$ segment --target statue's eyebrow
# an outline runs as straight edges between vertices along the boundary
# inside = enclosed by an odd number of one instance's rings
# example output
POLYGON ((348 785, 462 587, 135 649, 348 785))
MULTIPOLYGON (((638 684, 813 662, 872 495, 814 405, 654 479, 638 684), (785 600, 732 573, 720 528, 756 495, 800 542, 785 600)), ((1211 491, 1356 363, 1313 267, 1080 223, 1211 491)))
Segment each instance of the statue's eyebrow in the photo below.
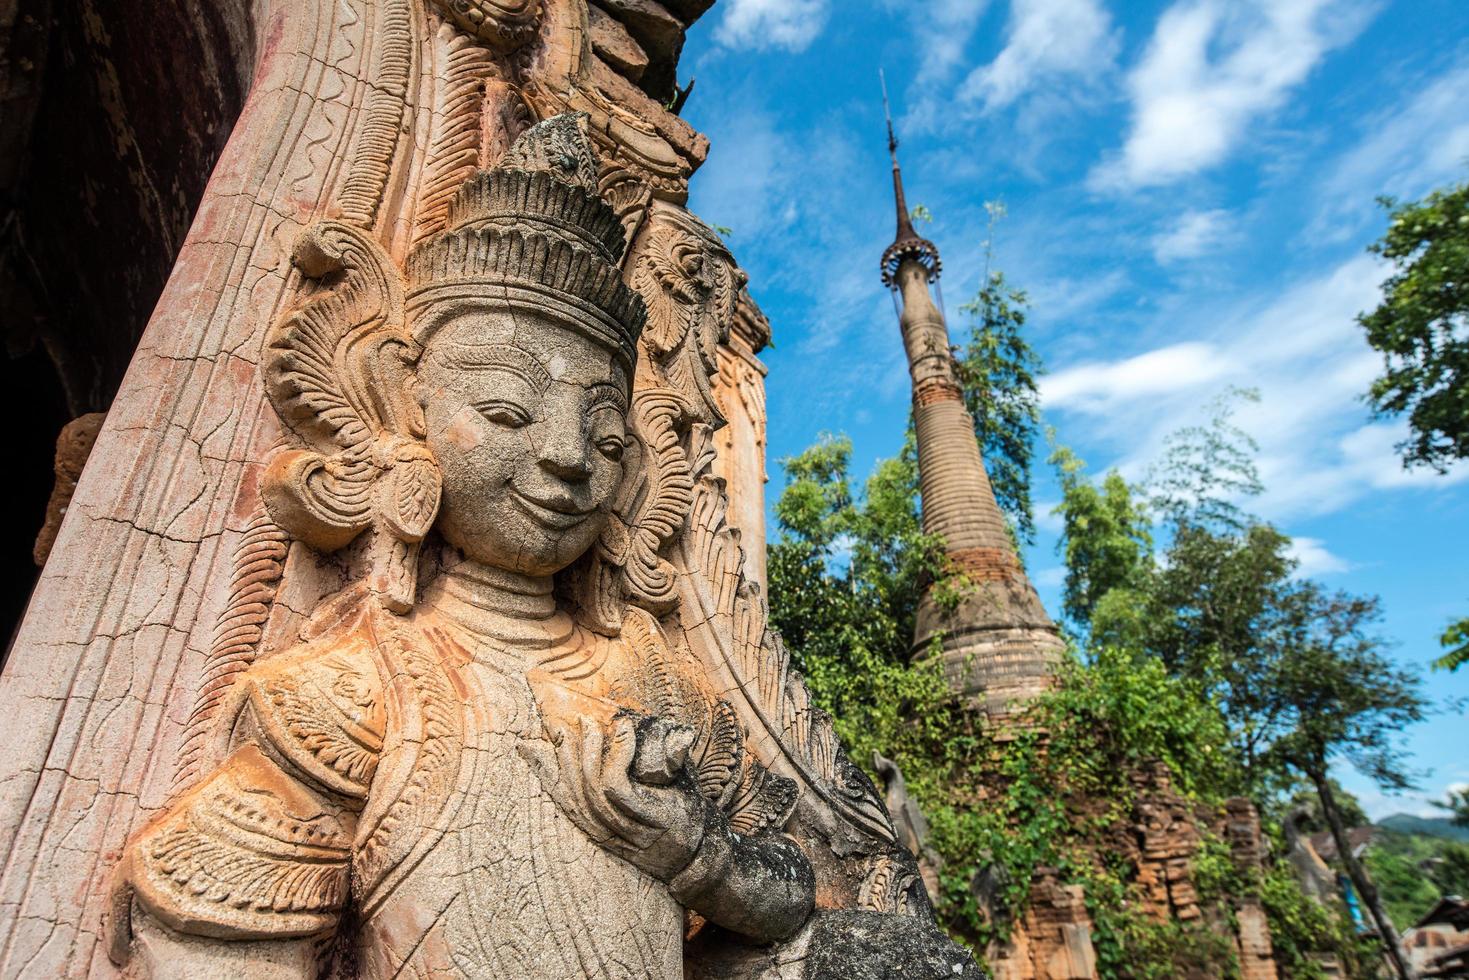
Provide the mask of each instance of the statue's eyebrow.
POLYGON ((627 397, 618 385, 608 382, 600 382, 589 387, 588 413, 607 404, 615 408, 622 414, 626 415, 629 407, 627 397))
POLYGON ((470 345, 449 342, 433 345, 430 355, 442 368, 457 371, 505 371, 523 379, 534 388, 538 395, 545 393, 552 381, 546 369, 532 354, 512 345, 470 345))

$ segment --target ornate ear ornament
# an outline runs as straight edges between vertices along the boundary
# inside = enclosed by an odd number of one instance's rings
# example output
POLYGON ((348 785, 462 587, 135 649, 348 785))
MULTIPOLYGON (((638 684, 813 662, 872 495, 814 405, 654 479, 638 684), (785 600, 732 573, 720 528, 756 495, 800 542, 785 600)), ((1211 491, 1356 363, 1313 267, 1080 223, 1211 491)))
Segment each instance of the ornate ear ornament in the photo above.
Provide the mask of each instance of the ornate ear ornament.
POLYGON ((307 230, 298 241, 292 260, 307 280, 315 280, 319 288, 268 332, 263 372, 267 394, 284 423, 306 448, 284 450, 272 459, 262 481, 261 496, 272 519, 293 536, 322 551, 335 551, 371 530, 369 586, 392 611, 407 612, 414 601, 418 547, 437 516, 441 486, 440 470, 424 442, 423 413, 410 394, 410 370, 420 350, 403 329, 403 291, 399 276, 383 249, 362 231, 339 222, 322 222, 307 230))
POLYGON ((434 6, 459 28, 499 52, 510 52, 526 44, 534 35, 539 25, 542 9, 541 0, 434 0, 434 6))
POLYGON ((710 385, 720 340, 733 316, 743 277, 721 240, 684 210, 654 204, 633 251, 627 278, 648 308, 648 320, 641 337, 639 375, 628 426, 639 450, 624 459, 624 485, 615 513, 591 560, 578 567, 574 593, 590 627, 614 635, 622 625, 624 601, 661 616, 678 605, 678 571, 663 555, 684 529, 695 504, 695 474, 706 461, 708 433, 723 424, 710 385))
POLYGON ((623 626, 625 601, 659 616, 670 611, 678 604, 677 571, 662 555, 663 550, 681 531, 694 503, 694 480, 689 460, 679 438, 693 416, 688 402, 674 390, 659 388, 635 393, 628 429, 634 443, 624 458, 624 479, 607 526, 588 560, 581 561, 573 573, 573 597, 587 626, 602 635, 617 635, 623 626))

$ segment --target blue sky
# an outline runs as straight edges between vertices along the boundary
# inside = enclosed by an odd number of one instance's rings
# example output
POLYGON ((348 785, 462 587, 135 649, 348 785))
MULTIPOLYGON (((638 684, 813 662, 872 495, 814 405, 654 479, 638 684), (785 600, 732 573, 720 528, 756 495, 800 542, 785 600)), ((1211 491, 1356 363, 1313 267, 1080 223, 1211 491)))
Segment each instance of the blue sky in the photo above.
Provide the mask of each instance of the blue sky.
MULTIPOLYGON (((1425 667, 1449 618, 1469 613, 1469 463, 1444 476, 1405 472, 1392 450, 1402 427, 1372 420, 1359 399, 1380 365, 1352 318, 1374 304, 1385 269, 1364 250, 1385 228, 1376 195, 1414 196, 1469 174, 1469 3, 1438 0, 721 0, 691 36, 681 72, 699 80, 684 115, 711 137, 714 152, 694 182, 693 209, 724 227, 774 325, 777 348, 768 352, 772 497, 784 482, 778 462, 830 430, 852 436, 858 476, 899 447, 910 393, 891 300, 879 283, 877 262, 894 229, 877 68, 885 67, 898 121, 910 201, 931 208, 936 220, 923 229, 945 254, 943 289, 956 339, 963 329, 956 308, 978 288, 986 232, 985 201, 1002 200, 1009 214, 996 233, 996 264, 1032 297, 1031 339, 1046 361, 1045 419, 1099 474, 1112 466, 1141 479, 1168 432, 1200 418, 1207 403, 1231 384, 1258 388, 1264 397, 1237 419, 1259 442, 1267 494, 1252 507, 1295 537, 1303 571, 1333 587, 1382 595, 1395 657, 1425 667)), ((1469 782, 1469 725, 1462 713, 1446 712, 1406 734, 1426 792, 1388 799, 1350 772, 1342 774, 1373 815, 1422 811, 1450 785, 1469 782)), ((1043 534, 1027 560, 1049 609, 1057 610, 1061 576, 1050 509, 1060 494, 1044 467, 1036 484, 1043 534)), ((1469 697, 1469 670, 1428 676, 1436 700, 1469 697)))

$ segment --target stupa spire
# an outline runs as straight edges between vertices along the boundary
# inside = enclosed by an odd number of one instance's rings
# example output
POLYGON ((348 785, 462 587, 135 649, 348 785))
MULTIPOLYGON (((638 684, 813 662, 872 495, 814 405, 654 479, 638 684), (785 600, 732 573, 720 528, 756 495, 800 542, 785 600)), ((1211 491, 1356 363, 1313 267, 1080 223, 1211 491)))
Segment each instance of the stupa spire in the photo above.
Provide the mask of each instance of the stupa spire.
POLYGON ((907 205, 884 79, 884 97, 897 212, 897 239, 882 253, 882 281, 899 295, 901 329, 913 386, 913 415, 917 440, 923 532, 943 539, 948 572, 963 583, 964 596, 957 606, 937 602, 931 587, 920 601, 913 647, 915 656, 941 655, 951 686, 969 702, 993 715, 1001 715, 1052 685, 1065 647, 1020 563, 1005 520, 991 487, 959 381, 944 313, 932 298, 930 287, 939 278, 941 267, 937 246, 915 233, 907 205))
POLYGON ((936 282, 942 273, 941 259, 936 245, 918 235, 913 225, 904 188, 901 168, 897 154, 899 145, 892 119, 884 75, 880 70, 883 93, 883 101, 887 127, 889 152, 891 157, 897 224, 895 239, 884 253, 882 263, 884 284, 894 289, 897 269, 905 258, 916 258, 927 269, 929 282, 936 282))

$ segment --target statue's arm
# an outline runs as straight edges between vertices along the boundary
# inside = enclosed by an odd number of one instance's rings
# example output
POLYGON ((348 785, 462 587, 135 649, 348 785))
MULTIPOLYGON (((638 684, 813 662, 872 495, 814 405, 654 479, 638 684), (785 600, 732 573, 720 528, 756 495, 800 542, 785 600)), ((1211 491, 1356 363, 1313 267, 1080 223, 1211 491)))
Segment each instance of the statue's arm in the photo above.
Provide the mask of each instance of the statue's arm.
POLYGON ((348 895, 352 814, 290 773, 252 742, 237 749, 222 766, 130 841, 114 878, 109 952, 119 964, 131 960, 142 975, 155 978, 239 975, 279 977, 315 977, 320 953, 333 934, 348 895))
POLYGON ((308 648, 254 668, 241 679, 230 729, 233 752, 212 772, 130 840, 115 873, 109 923, 109 952, 113 960, 147 977, 315 977, 349 896, 352 847, 358 817, 375 769, 376 753, 361 743, 380 744, 381 728, 375 670, 357 643, 337 643, 325 649, 308 648))

